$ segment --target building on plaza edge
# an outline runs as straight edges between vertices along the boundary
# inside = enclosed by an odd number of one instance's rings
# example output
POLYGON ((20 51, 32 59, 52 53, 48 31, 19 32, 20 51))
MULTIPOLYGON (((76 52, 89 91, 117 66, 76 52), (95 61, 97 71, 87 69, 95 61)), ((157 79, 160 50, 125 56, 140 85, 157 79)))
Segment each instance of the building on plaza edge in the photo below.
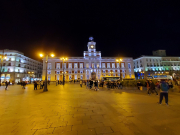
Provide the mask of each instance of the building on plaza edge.
POLYGON ((1 68, 0 66, 1 74, 1 82, 6 81, 11 81, 9 82, 15 81, 16 83, 22 81, 30 81, 30 78, 32 82, 35 79, 41 79, 42 75, 42 63, 35 60, 27 57, 21 52, 15 50, 11 50, 5 49, 7 50, 0 50, 1 68))
MULTIPOLYGON (((100 51, 96 51, 96 42, 93 41, 93 37, 90 37, 87 46, 87 51, 83 51, 83 57, 68 57, 68 61, 64 61, 64 67, 65 79, 66 81, 82 79, 83 80, 91 79, 91 73, 94 72, 96 73, 96 77, 97 79, 101 79, 103 77, 118 77, 120 76, 120 74, 123 79, 135 79, 133 66, 133 59, 129 57, 125 57, 121 58, 122 60, 119 66, 119 62, 116 61, 117 57, 101 57, 101 53, 100 51)), ((59 80, 63 80, 63 61, 58 57, 54 57, 56 58, 49 58, 48 61, 47 68, 47 72, 48 80, 52 81, 59 80)), ((43 60, 43 71, 42 80, 45 80, 45 75, 46 69, 45 71, 46 66, 45 61, 45 57, 43 60)))
POLYGON ((175 78, 179 76, 180 76, 180 57, 176 57, 166 56, 166 51, 164 50, 156 50, 158 51, 153 51, 153 56, 142 56, 138 58, 133 60, 134 62, 134 70, 136 78, 137 79, 143 79, 148 77, 146 76, 161 75, 170 75, 175 78))

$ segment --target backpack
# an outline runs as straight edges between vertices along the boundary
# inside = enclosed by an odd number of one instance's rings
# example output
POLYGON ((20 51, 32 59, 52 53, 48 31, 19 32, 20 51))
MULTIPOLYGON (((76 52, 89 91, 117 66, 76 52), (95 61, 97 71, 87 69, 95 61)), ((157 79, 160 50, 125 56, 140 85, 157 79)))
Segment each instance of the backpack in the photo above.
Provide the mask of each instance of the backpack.
POLYGON ((161 89, 162 91, 166 91, 167 93, 168 89, 168 85, 166 83, 162 83, 161 85, 161 89))

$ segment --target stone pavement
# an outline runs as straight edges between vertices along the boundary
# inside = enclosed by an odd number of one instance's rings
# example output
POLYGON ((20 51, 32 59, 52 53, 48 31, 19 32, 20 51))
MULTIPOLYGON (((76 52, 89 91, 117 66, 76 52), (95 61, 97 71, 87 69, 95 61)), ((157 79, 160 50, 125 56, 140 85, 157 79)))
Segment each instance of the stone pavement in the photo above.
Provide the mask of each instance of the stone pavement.
POLYGON ((164 99, 162 105, 157 104, 159 97, 154 94, 149 96, 145 91, 143 92, 136 90, 113 90, 101 89, 98 91, 86 90, 84 85, 82 89, 78 84, 67 84, 63 87, 62 85, 56 86, 54 84, 50 84, 48 92, 42 92, 42 90, 33 91, 33 85, 27 85, 25 90, 18 85, 10 86, 6 92, 3 85, 0 88, 0 135, 45 135, 49 134, 62 135, 163 135, 179 135, 180 133, 179 129, 180 125, 180 94, 176 92, 169 92, 169 106, 165 106, 164 99))

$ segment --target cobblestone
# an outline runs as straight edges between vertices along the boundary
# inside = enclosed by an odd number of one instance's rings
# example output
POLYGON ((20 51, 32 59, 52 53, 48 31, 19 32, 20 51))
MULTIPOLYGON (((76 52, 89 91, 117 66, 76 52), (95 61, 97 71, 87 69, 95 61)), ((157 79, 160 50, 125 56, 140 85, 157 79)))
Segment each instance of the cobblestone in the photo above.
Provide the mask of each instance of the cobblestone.
POLYGON ((180 109, 180 94, 175 91, 169 91, 169 106, 165 105, 164 100, 162 105, 157 104, 159 97, 155 95, 147 95, 145 91, 139 91, 134 88, 132 89, 128 88, 121 90, 113 89, 115 90, 108 90, 105 88, 102 89, 101 87, 99 91, 87 90, 84 85, 82 89, 78 84, 66 84, 65 86, 52 84, 48 86, 48 92, 42 92, 42 90, 33 91, 33 85, 28 85, 24 91, 20 85, 9 86, 7 91, 2 85, 0 88, 0 120, 0 134, 5 135, 45 135, 49 134, 62 135, 113 135, 162 135, 179 135, 180 115, 179 117, 180 109))

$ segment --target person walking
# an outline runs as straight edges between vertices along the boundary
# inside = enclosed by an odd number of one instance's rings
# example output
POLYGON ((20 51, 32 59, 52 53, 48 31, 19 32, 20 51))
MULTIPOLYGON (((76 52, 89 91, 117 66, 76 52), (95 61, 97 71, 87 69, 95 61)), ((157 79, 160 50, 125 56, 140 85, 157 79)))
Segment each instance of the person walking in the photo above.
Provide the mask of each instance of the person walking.
POLYGON ((5 83, 6 88, 5 86, 5 90, 7 90, 8 84, 7 80, 5 83))
POLYGON ((35 80, 34 85, 34 91, 36 89, 37 91, 37 82, 35 80))
POLYGON ((158 94, 155 88, 155 84, 151 81, 153 80, 150 80, 150 87, 148 91, 149 96, 151 91, 152 94, 154 90, 155 91, 157 96, 158 94))
POLYGON ((160 84, 159 83, 160 93, 160 98, 158 103, 161 104, 162 104, 163 97, 165 97, 165 102, 167 106, 168 104, 168 91, 169 87, 167 83, 166 84, 165 80, 162 80, 160 84))
POLYGON ((25 89, 26 83, 24 80, 22 83, 22 88, 25 89))
POLYGON ((120 85, 119 83, 121 90, 123 88, 122 81, 120 81, 120 85))
POLYGON ((83 83, 81 79, 80 81, 80 87, 82 87, 82 83, 83 83))
POLYGON ((150 86, 148 79, 145 84, 146 88, 147 86, 147 92, 149 90, 150 86))

